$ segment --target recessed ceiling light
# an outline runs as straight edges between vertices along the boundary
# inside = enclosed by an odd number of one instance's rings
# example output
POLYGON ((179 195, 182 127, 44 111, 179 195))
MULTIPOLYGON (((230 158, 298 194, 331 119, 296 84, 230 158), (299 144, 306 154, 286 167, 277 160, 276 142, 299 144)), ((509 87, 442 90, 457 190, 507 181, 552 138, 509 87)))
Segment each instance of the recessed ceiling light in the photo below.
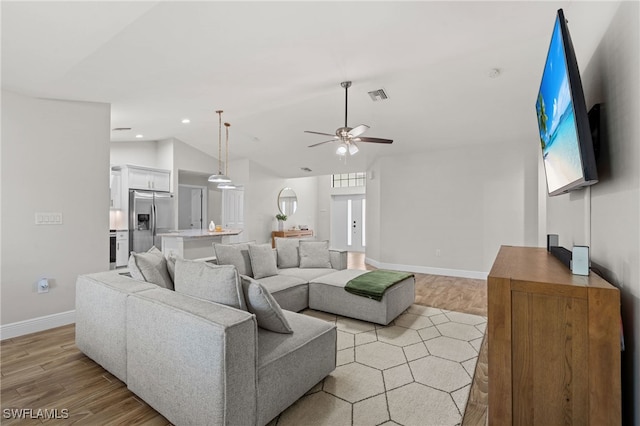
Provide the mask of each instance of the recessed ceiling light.
POLYGON ((190 119, 186 118, 181 121, 184 124, 188 124, 190 123, 190 119))
POLYGON ((130 127, 115 127, 117 128, 113 128, 112 131, 128 131, 133 129, 130 127))
POLYGON ((138 134, 134 137, 139 138, 143 138, 143 135, 142 134, 138 134))
POLYGON ((311 172, 312 170, 310 168, 306 167, 300 167, 301 170, 307 172, 311 172))

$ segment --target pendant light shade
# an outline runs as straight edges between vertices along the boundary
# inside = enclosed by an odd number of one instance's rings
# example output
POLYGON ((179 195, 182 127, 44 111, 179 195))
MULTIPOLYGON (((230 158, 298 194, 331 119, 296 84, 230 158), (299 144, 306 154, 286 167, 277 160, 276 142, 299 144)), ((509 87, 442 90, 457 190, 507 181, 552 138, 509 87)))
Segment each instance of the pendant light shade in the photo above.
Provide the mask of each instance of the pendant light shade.
POLYGON ((217 110, 216 112, 219 116, 219 141, 218 146, 219 144, 218 159, 218 174, 216 174, 209 176, 208 181, 214 183, 226 183, 231 182, 231 179, 224 174, 223 175, 222 169, 222 165, 221 158, 222 154, 221 149, 221 135, 222 123, 221 118, 222 110, 217 110))

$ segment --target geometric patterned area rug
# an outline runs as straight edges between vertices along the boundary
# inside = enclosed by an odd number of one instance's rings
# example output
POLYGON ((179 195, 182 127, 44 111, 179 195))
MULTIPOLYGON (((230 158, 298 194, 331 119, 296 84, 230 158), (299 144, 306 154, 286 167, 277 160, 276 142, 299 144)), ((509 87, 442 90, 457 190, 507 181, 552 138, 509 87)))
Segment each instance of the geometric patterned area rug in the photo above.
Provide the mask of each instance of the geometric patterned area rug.
POLYGON ((338 331, 337 344, 337 369, 271 422, 268 426, 321 425, 406 425, 458 425, 462 421, 486 325, 485 317, 423 306, 414 304, 387 327, 307 309, 304 314, 336 323, 338 331))

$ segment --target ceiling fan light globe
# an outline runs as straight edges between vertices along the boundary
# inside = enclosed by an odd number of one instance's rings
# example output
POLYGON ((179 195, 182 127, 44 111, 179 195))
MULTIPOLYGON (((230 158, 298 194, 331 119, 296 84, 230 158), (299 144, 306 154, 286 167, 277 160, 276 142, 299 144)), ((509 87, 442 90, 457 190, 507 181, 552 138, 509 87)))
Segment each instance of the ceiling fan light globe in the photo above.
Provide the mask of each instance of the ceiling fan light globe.
POLYGON ((341 143, 337 148, 336 150, 336 154, 340 156, 345 156, 348 151, 348 147, 345 143, 341 143))
POLYGON ((349 144, 348 150, 350 155, 355 155, 358 151, 359 153, 359 148, 357 147, 355 143, 353 143, 353 142, 349 144))

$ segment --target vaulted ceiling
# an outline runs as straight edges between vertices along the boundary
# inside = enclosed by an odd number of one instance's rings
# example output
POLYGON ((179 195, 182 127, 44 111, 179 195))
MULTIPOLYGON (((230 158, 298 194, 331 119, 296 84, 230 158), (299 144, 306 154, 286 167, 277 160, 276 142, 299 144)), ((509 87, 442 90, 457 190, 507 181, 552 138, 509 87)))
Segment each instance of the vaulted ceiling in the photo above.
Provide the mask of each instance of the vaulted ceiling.
POLYGON ((557 8, 564 9, 581 69, 585 68, 618 6, 617 2, 520 2, 432 2, 329 2, 138 2, 2 2, 2 85, 5 89, 37 97, 110 103, 112 107, 111 128, 132 127, 130 131, 111 132, 112 141, 126 141, 163 139, 173 137, 217 157, 218 119, 215 110, 224 109, 223 120, 230 122, 230 159, 249 158, 283 177, 307 176, 300 168, 309 167, 314 175, 366 169, 376 158, 470 145, 528 139, 536 143, 535 99, 557 8), (332 133, 344 124, 344 94, 340 81, 354 81, 349 93, 349 125, 368 124, 367 136, 395 139, 392 145, 361 144, 359 153, 344 163, 337 159, 333 142, 312 149, 306 146, 327 139, 302 132, 308 130, 332 133), (390 99, 373 102, 367 92, 383 88, 390 99), (501 70, 496 79, 491 76, 493 68, 501 70), (191 124, 180 122, 189 117, 191 124))

